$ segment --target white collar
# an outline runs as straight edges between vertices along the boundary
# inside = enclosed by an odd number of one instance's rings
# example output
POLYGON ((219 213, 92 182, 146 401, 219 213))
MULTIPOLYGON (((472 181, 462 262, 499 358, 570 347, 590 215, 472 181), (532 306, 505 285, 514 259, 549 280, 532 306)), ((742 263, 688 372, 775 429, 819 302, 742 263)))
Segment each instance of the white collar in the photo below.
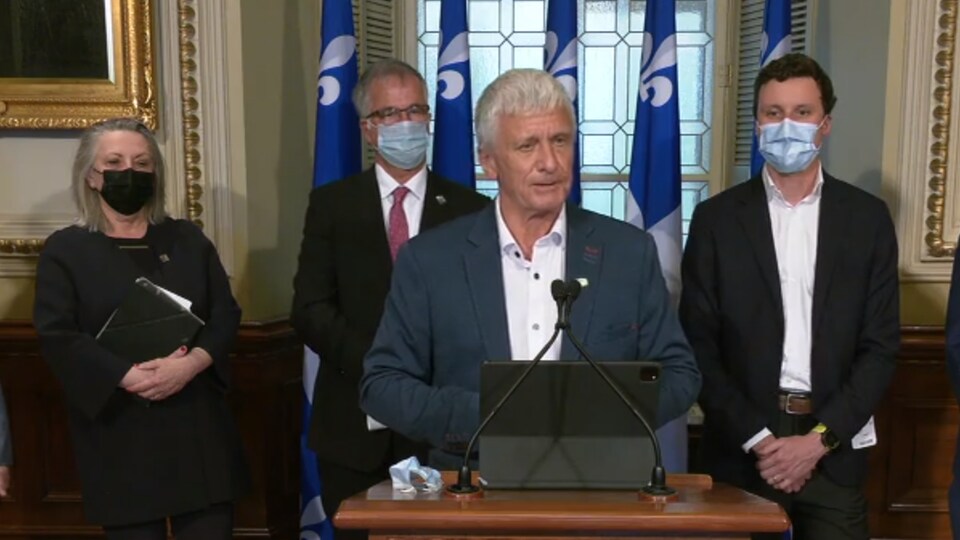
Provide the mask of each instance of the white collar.
MULTIPOLYGON (((401 186, 381 165, 375 164, 375 173, 380 194, 381 199, 385 199, 392 195, 396 188, 401 186)), ((426 166, 422 166, 406 183, 401 185, 410 190, 410 194, 423 201, 425 197, 427 178, 427 173, 426 166)))
POLYGON ((768 170, 769 165, 766 163, 762 169, 762 176, 768 204, 771 200, 776 199, 789 206, 798 206, 802 204, 818 202, 820 198, 824 181, 822 165, 818 165, 817 172, 817 181, 813 191, 795 205, 791 205, 787 202, 780 189, 774 182, 768 170))
MULTIPOLYGON (((501 203, 499 195, 495 201, 497 226, 500 246, 503 252, 509 254, 519 245, 506 224, 502 214, 501 203)), ((545 241, 550 242, 557 246, 563 246, 565 239, 565 234, 567 229, 566 222, 566 205, 564 204, 550 231, 543 237, 536 242, 539 243, 545 241)))

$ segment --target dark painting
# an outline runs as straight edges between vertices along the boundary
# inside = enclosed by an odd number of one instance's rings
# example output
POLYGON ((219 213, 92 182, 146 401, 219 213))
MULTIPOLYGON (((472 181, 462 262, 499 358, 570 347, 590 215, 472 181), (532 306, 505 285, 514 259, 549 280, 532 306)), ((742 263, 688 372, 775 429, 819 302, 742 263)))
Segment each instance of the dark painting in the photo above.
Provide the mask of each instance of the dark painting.
POLYGON ((108 43, 104 0, 0 0, 0 78, 61 78, 106 79, 110 77, 108 65, 108 43))

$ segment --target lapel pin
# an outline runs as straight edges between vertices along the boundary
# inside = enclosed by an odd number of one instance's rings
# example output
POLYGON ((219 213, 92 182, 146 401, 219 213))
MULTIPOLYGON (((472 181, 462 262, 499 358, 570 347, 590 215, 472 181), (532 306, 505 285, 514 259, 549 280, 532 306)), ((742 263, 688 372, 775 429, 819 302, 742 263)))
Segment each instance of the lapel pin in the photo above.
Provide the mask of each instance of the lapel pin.
POLYGON ((442 205, 446 204, 446 198, 442 195, 437 195, 435 198, 438 204, 442 205))
POLYGON ((166 254, 160 254, 159 256, 159 260, 163 263, 167 263, 170 260, 168 255, 166 254))
POLYGON ((592 264, 596 264, 600 260, 601 252, 601 248, 589 245, 584 247, 584 251, 583 256, 585 262, 592 264))

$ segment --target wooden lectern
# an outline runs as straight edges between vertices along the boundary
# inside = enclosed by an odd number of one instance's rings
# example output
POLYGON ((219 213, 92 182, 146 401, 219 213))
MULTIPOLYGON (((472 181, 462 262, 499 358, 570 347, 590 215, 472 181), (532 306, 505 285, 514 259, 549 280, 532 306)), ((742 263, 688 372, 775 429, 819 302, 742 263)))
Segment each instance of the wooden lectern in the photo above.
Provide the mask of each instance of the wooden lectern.
MULTIPOLYGON (((338 527, 352 529, 369 529, 371 540, 446 538, 478 539, 561 538, 565 539, 609 536, 620 538, 678 538, 748 539, 753 532, 782 532, 789 528, 789 519, 777 504, 730 486, 713 483, 707 475, 670 475, 667 483, 679 492, 676 500, 664 503, 645 502, 633 491, 490 490, 475 499, 459 500, 442 493, 405 493, 394 491, 388 480, 343 502, 334 519, 338 527)), ((456 474, 444 472, 445 485, 456 483, 456 474)))

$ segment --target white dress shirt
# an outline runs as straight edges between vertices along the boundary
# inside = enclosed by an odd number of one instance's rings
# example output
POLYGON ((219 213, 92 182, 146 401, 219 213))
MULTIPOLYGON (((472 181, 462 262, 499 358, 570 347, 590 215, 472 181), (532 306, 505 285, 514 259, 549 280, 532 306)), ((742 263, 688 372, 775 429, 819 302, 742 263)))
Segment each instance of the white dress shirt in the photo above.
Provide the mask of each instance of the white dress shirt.
MULTIPOLYGON (((565 263, 566 215, 564 207, 548 233, 535 242, 530 261, 525 258, 517 242, 505 223, 501 212, 500 197, 496 201, 496 212, 499 241, 501 248, 501 261, 511 354, 513 360, 532 360, 552 335, 557 317, 557 309, 550 290, 552 281, 563 278, 565 263)), ((562 339, 558 338, 544 356, 543 360, 559 360, 562 339)))
POLYGON ((402 186, 410 190, 403 202, 403 207, 408 223, 409 238, 415 237, 419 232, 420 224, 424 206, 427 178, 427 167, 423 167, 403 185, 398 182, 378 164, 375 164, 375 171, 381 199, 385 230, 389 237, 389 214, 393 201, 395 188, 402 186))
MULTIPOLYGON (((812 192, 795 205, 789 204, 764 167, 762 176, 766 193, 776 255, 784 314, 784 337, 779 384, 781 390, 804 392, 811 392, 812 311, 821 195, 823 182, 822 168, 818 169, 817 183, 812 192)), ((765 428, 742 446, 747 451, 772 432, 765 428)))

